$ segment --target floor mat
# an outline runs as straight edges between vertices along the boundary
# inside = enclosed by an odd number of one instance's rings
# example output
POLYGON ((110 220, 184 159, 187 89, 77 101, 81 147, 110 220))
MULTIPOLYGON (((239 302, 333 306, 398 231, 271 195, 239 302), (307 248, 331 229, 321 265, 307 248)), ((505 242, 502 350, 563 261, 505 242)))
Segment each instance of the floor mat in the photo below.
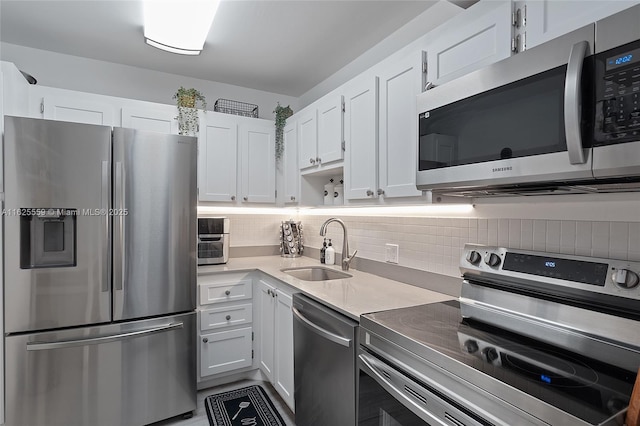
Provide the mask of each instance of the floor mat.
POLYGON ((206 397, 204 402, 206 409, 209 422, 211 426, 285 426, 285 423, 266 393, 262 387, 257 385, 247 387, 235 390, 212 395, 206 397))

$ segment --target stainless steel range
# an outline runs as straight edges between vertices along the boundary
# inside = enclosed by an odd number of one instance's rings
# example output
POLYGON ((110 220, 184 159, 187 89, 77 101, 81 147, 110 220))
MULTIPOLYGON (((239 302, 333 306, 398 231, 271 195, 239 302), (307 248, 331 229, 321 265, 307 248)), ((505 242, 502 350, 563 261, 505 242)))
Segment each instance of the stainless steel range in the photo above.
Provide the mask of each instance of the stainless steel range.
POLYGON ((461 297, 457 300, 363 315, 360 322, 359 425, 391 424, 396 425, 622 425, 640 362, 640 262, 634 262, 481 246, 468 244, 461 259, 463 282, 461 297))

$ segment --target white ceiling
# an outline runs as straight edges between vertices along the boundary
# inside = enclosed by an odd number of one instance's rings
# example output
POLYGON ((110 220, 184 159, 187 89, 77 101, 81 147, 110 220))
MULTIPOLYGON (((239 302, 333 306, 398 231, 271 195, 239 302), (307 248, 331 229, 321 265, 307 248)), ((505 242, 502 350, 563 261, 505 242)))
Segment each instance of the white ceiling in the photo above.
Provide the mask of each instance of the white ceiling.
POLYGON ((348 1, 308 0, 287 1, 257 0, 226 0, 222 1, 201 55, 196 57, 181 56, 158 50, 144 43, 142 5, 140 1, 109 0, 60 1, 0 0, 0 40, 8 43, 209 80, 293 96, 301 95, 340 69, 437 2, 437 0, 348 1))

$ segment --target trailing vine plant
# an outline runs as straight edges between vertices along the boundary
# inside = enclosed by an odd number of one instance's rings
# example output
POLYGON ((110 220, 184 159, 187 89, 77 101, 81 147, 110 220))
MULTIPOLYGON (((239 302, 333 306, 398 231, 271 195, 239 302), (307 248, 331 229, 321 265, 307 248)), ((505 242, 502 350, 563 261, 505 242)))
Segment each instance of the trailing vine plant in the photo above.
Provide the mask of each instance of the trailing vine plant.
POLYGON ((276 136, 275 139, 276 150, 275 154, 276 156, 276 160, 280 160, 284 151, 284 128, 286 124, 286 120, 294 114, 290 106, 283 107, 278 102, 276 107, 274 111, 275 117, 276 136))
POLYGON ((187 89, 181 86, 172 98, 176 100, 176 104, 178 108, 178 115, 176 118, 178 121, 180 135, 195 135, 198 130, 198 106, 206 111, 207 106, 205 97, 201 92, 196 89, 192 88, 187 89))

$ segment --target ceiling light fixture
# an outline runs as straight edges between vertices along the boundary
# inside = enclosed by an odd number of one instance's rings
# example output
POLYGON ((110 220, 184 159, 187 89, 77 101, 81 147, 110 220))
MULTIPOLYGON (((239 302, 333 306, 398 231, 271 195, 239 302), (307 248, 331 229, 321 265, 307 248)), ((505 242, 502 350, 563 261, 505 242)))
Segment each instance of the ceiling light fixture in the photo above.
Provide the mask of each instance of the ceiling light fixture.
POLYGON ((199 55, 203 47, 219 5, 219 0, 184 0, 180 1, 146 0, 144 4, 144 35, 146 43, 154 47, 173 53, 188 55, 199 55))

